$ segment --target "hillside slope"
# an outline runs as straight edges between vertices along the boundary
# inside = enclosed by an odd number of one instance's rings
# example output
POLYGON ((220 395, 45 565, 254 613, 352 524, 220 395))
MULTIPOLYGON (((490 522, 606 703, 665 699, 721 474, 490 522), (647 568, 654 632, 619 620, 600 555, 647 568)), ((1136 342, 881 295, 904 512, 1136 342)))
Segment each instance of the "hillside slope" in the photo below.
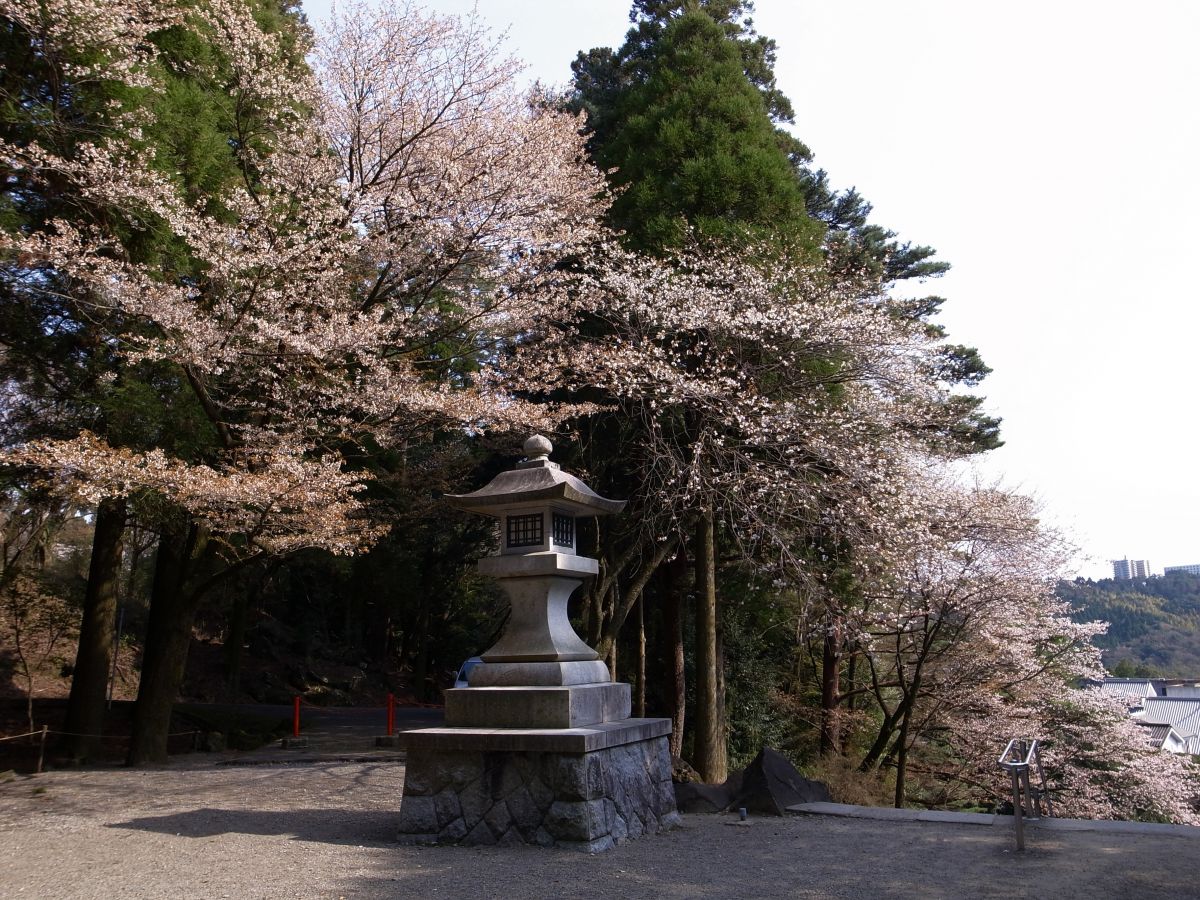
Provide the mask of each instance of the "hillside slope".
POLYGON ((1118 581, 1110 579, 1095 581, 1080 579, 1059 584, 1057 594, 1072 604, 1076 621, 1104 620, 1111 624, 1108 633, 1096 639, 1096 643, 1103 651, 1105 665, 1110 671, 1122 664, 1151 671, 1139 673, 1173 677, 1200 677, 1200 577, 1182 572, 1164 576, 1118 581))

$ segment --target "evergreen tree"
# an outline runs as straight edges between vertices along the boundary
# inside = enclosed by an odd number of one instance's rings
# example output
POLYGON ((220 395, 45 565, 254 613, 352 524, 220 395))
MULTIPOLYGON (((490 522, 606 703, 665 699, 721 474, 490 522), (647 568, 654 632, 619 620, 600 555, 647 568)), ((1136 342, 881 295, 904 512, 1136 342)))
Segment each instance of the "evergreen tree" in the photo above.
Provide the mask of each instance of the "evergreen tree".
POLYGON ((631 248, 654 252, 684 244, 690 225, 703 237, 728 240, 747 231, 790 237, 800 246, 817 246, 822 229, 806 215, 803 195, 779 143, 761 94, 746 78, 736 43, 709 16, 689 11, 671 21, 662 32, 653 57, 645 67, 645 80, 632 85, 617 102, 610 137, 597 151, 598 162, 605 168, 615 167, 618 192, 611 211, 612 224, 626 231, 631 248))
MULTIPOLYGON (((800 258, 816 259, 825 229, 806 214, 804 197, 784 141, 771 120, 778 115, 790 116, 790 108, 775 88, 771 67, 773 44, 742 39, 750 23, 738 24, 748 3, 635 3, 626 44, 616 53, 599 49, 577 58, 574 106, 588 110, 593 124, 590 147, 601 168, 616 170, 612 180, 618 189, 610 213, 611 224, 625 232, 628 248, 660 255, 693 242, 749 245, 765 240, 800 258), (757 80, 749 77, 747 60, 756 60, 757 80)), ((680 528, 689 535, 696 585, 696 697, 691 760, 707 781, 723 781, 728 768, 718 573, 720 524, 727 511, 700 497, 680 528)), ((607 607, 601 596, 595 606, 613 609, 600 649, 615 653, 615 638, 635 595, 641 595, 653 570, 676 551, 674 542, 661 542, 635 554, 620 552, 621 561, 640 559, 644 570, 625 591, 625 604, 607 607)), ((660 413, 681 447, 694 446, 709 424, 682 409, 660 413)), ((613 436, 629 426, 613 420, 606 431, 613 436)), ((682 710, 674 709, 676 728, 682 724, 682 710)), ((636 548, 646 535, 638 534, 629 545, 636 548)), ((681 697, 684 688, 677 682, 672 696, 681 697)), ((673 627, 671 640, 681 639, 682 631, 673 627)), ((680 656, 678 648, 669 649, 671 658, 680 656)))
MULTIPOLYGON (((40 268, 32 278, 19 259, 10 260, 0 281, 0 342, 4 344, 3 376, 14 390, 3 442, 7 444, 39 438, 60 438, 85 429, 115 446, 142 450, 157 446, 188 459, 216 441, 178 373, 158 362, 127 363, 115 342, 99 336, 136 333, 143 326, 96 300, 81 305, 71 299, 87 290, 53 267, 40 268)), ((14 146, 36 144, 66 160, 80 159, 78 149, 143 124, 142 146, 147 158, 163 175, 181 181, 194 203, 235 176, 227 104, 204 96, 194 81, 211 66, 212 47, 165 21, 147 34, 161 53, 155 71, 165 88, 160 92, 88 74, 102 54, 85 42, 55 41, 16 16, 3 22, 5 68, 0 78, 0 139, 14 146)), ((102 730, 106 687, 111 660, 122 536, 128 512, 124 497, 111 497, 97 504, 94 544, 66 724, 76 758, 91 755, 102 730)), ((45 229, 59 217, 84 230, 113 220, 105 204, 73 190, 66 179, 53 179, 22 166, 8 168, 0 202, 7 231, 29 233, 45 229)), ((189 270, 190 263, 179 242, 163 228, 118 229, 121 255, 164 269, 189 270)))
MULTIPOLYGON (((230 219, 218 200, 233 185, 252 186, 256 174, 248 162, 276 109, 236 89, 228 53, 209 26, 186 20, 180 5, 164 4, 155 10, 137 8, 105 41, 103 20, 94 34, 54 8, 35 14, 23 7, 1 20, 5 66, 0 79, 0 141, 21 149, 33 143, 71 165, 86 165, 91 148, 112 141, 138 147, 147 170, 171 183, 185 201, 215 219, 230 219), (133 79, 113 78, 122 54, 145 75, 133 79)), ((19 256, 6 260, 0 283, 0 343, 4 345, 3 372, 14 400, 2 434, 5 445, 91 433, 109 447, 138 452, 159 450, 188 463, 211 463, 226 449, 221 430, 205 408, 205 390, 196 372, 163 359, 129 359, 124 343, 154 335, 154 327, 138 316, 126 315, 92 288, 52 264, 30 268, 19 256)), ((163 756, 171 707, 180 685, 197 594, 185 588, 189 576, 210 575, 223 564, 203 539, 189 541, 188 515, 157 497, 138 494, 103 497, 96 503, 94 540, 66 723, 72 755, 83 760, 94 752, 103 729, 107 683, 111 662, 124 528, 135 517, 159 532, 155 579, 131 756, 136 761, 163 756)), ((85 233, 108 233, 112 257, 154 271, 161 280, 198 284, 206 270, 167 221, 149 214, 134 217, 70 181, 24 164, 7 166, 0 209, 6 232, 25 235, 56 231, 58 219, 85 233)), ((278 35, 284 65, 303 66, 304 23, 296 5, 275 0, 246 0, 244 7, 262 33, 278 35)))

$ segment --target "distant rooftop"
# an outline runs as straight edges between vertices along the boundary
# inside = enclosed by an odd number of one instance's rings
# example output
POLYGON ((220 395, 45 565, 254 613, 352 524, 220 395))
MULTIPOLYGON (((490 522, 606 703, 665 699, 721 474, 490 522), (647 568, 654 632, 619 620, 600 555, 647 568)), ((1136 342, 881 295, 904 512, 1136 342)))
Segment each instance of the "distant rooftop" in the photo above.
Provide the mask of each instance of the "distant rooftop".
POLYGON ((1180 735, 1190 741, 1200 735, 1200 698, 1180 697, 1145 697, 1144 708, 1139 718, 1143 723, 1173 726, 1180 735))
POLYGON ((1166 740, 1172 730, 1172 726, 1165 724, 1161 725, 1144 722, 1137 723, 1147 730, 1153 741, 1160 744, 1166 740))
POLYGON ((1162 693, 1162 679, 1145 679, 1105 678, 1100 687, 1106 694, 1128 698, 1138 698, 1155 697, 1162 693))

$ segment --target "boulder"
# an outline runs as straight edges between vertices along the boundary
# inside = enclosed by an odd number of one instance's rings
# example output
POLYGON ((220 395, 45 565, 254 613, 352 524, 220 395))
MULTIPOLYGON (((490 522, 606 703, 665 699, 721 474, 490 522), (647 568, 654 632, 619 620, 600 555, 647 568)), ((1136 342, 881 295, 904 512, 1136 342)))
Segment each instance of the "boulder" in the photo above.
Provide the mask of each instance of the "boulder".
POLYGON ((731 803, 732 795, 725 784, 714 785, 697 782, 676 782, 674 786, 677 810, 683 813, 720 813, 731 803))
POLYGON ((741 770, 733 771, 722 784, 706 784, 701 781, 699 773, 685 762, 677 758, 673 763, 673 768, 684 775, 682 779, 676 776, 674 784, 677 808, 680 812, 693 813, 720 813, 729 808, 735 797, 741 790, 743 775, 741 770))
POLYGON ((734 809, 745 807, 752 814, 779 816, 785 815, 787 807, 803 803, 832 801, 828 787, 820 782, 806 778, 781 754, 765 746, 760 753, 741 775, 740 789, 732 791, 732 798, 727 807, 734 809))

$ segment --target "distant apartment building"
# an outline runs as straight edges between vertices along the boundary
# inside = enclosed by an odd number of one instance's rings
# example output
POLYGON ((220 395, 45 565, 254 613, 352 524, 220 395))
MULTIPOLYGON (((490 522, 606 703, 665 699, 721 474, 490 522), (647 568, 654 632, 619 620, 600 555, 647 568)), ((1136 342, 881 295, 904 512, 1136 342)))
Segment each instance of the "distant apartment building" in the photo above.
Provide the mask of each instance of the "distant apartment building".
POLYGON ((1111 561, 1115 580, 1130 580, 1134 578, 1145 578, 1150 576, 1150 565, 1148 560, 1132 560, 1124 559, 1111 561))
POLYGON ((1164 567, 1164 575, 1174 572, 1182 572, 1195 575, 1200 575, 1200 564, 1193 564, 1191 565, 1185 565, 1164 567))

